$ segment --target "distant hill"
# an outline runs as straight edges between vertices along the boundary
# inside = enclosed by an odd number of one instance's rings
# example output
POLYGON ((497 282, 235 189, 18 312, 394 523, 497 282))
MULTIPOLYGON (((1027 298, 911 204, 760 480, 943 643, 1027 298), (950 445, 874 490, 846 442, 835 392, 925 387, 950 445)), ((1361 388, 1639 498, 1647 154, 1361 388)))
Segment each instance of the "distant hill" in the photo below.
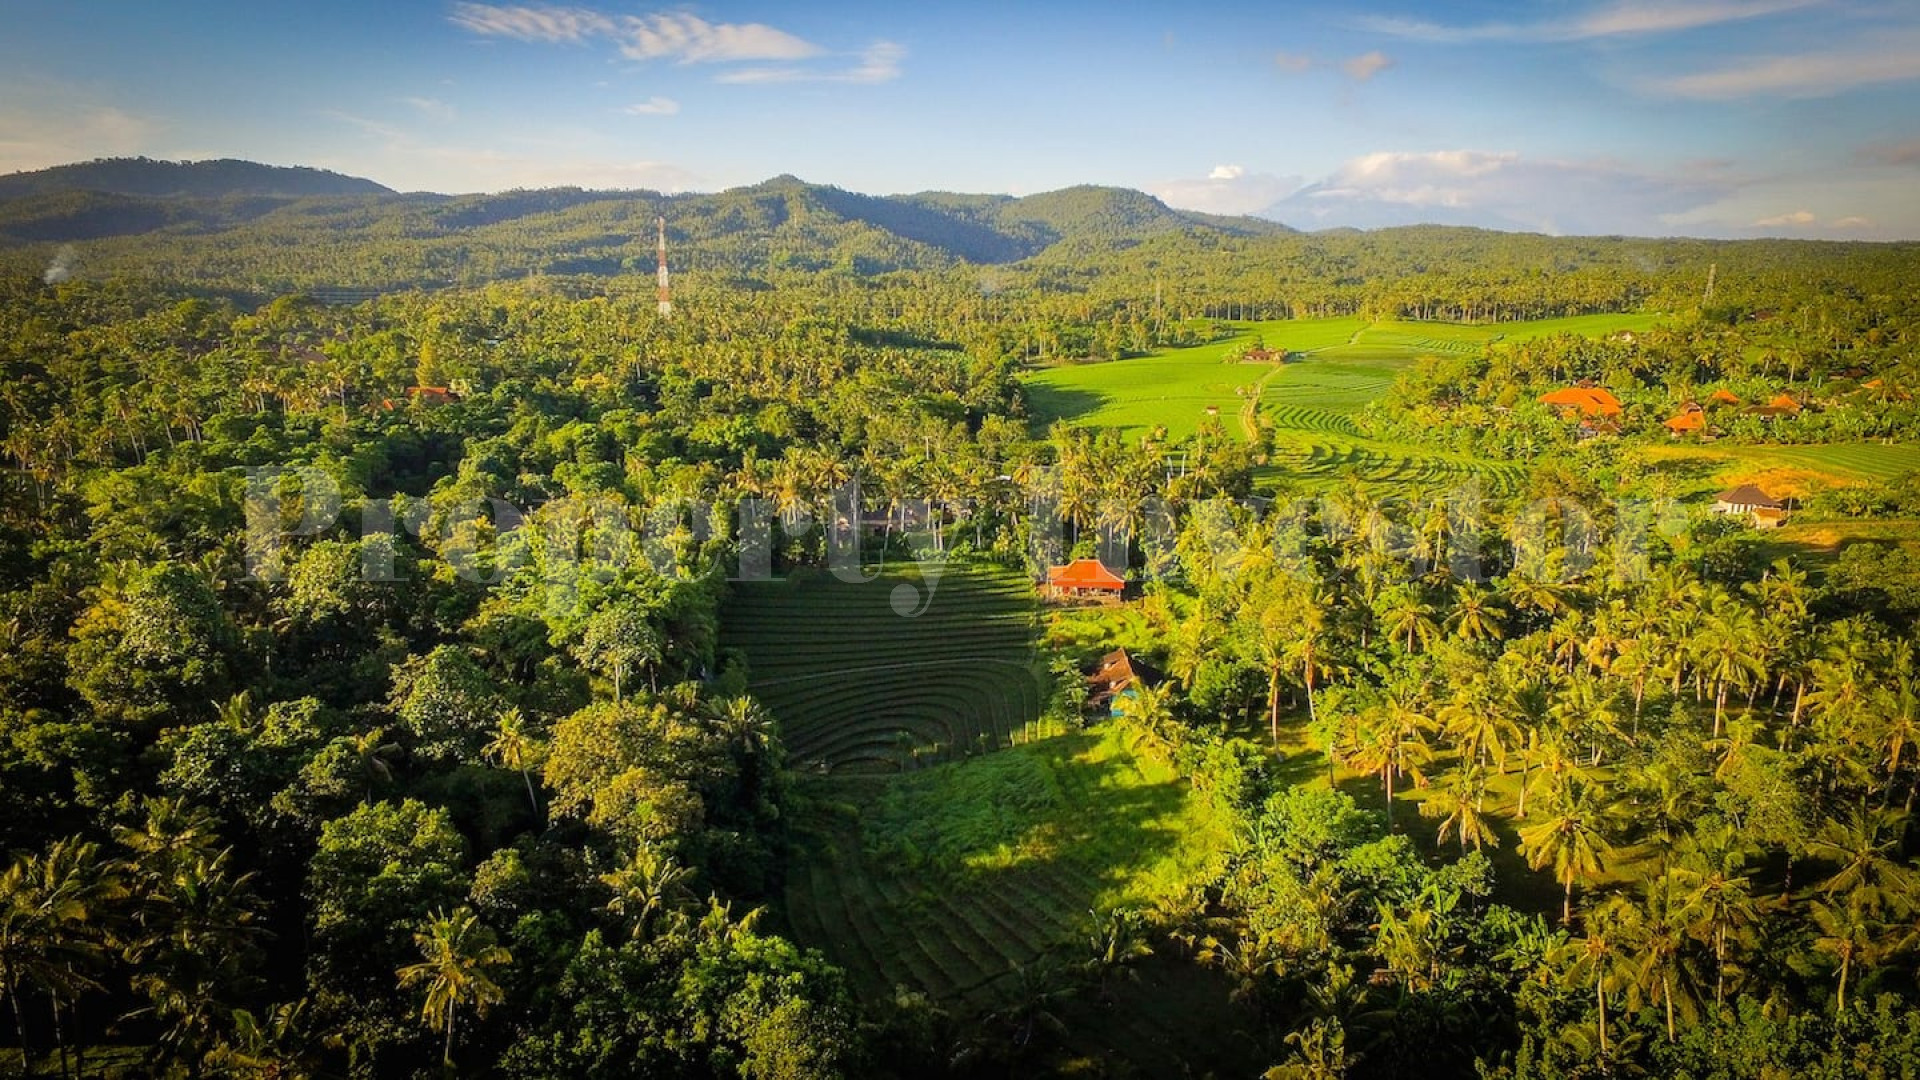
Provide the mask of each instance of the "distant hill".
POLYGON ((1088 185, 1028 196, 933 192, 876 197, 784 176, 722 192, 681 194, 560 188, 469 195, 401 194, 373 182, 311 169, 288 169, 243 162, 173 163, 123 158, 0 177, 0 248, 87 242, 84 263, 100 271, 166 264, 168 274, 188 265, 242 287, 438 285, 545 274, 621 274, 651 269, 655 218, 665 215, 676 268, 750 276, 778 270, 839 270, 860 273, 1013 263, 1041 256, 1072 259, 1127 249, 1161 236, 1246 237, 1285 235, 1293 230, 1271 221, 1179 211, 1140 191, 1088 185))
POLYGON ((337 195, 393 194, 392 190, 373 181, 308 167, 279 167, 228 158, 184 163, 140 158, 104 159, 0 176, 0 199, 81 191, 130 196, 214 198, 241 196, 298 197, 337 195))

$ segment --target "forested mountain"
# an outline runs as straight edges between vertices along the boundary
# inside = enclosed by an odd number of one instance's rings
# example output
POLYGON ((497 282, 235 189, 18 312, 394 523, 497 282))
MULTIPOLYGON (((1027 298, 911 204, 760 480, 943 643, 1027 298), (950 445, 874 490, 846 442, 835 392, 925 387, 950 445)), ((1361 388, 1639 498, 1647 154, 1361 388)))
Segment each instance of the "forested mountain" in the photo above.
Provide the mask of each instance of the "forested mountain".
POLYGON ((298 197, 336 195, 392 194, 392 190, 373 181, 306 166, 281 167, 234 159, 172 162, 141 158, 116 158, 95 160, 0 176, 0 199, 78 191, 137 196, 215 198, 238 196, 298 197))
POLYGON ((287 287, 336 284, 378 287, 467 283, 538 272, 608 274, 651 267, 654 219, 667 215, 676 266, 750 273, 770 269, 882 271, 1015 262, 1055 249, 1084 253, 1121 249, 1153 236, 1258 237, 1290 232, 1274 222, 1180 212, 1139 191, 1083 186, 1026 197, 932 193, 877 197, 780 176, 756 185, 710 194, 665 195, 648 191, 593 191, 565 188, 457 196, 395 193, 377 184, 310 170, 288 170, 237 162, 172 163, 122 159, 0 177, 0 247, 104 240, 162 232, 179 239, 182 252, 207 256, 192 274, 170 263, 159 266, 147 244, 109 243, 96 253, 119 267, 203 280, 209 272, 232 281, 272 279, 259 256, 298 245, 317 278, 288 278, 287 287), (383 250, 380 269, 323 254, 345 246, 383 250))

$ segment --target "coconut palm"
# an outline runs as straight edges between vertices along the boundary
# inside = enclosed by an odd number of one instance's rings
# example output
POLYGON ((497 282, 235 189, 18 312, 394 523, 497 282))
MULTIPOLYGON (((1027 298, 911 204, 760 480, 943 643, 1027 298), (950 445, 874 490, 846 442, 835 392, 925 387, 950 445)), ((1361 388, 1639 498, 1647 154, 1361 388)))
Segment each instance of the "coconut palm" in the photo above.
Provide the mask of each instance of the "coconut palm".
POLYGON ((1712 947, 1715 965, 1715 1006, 1724 1001, 1732 947, 1759 919, 1759 907, 1751 889, 1750 879, 1743 873, 1746 855, 1738 834, 1730 825, 1719 825, 1693 833, 1682 841, 1679 862, 1672 870, 1673 884, 1681 898, 1682 912, 1690 935, 1712 947))
POLYGON ((443 1062, 451 1067, 455 1019, 460 1008, 471 1007, 479 1016, 504 999, 504 992, 491 975, 513 961, 508 950, 496 944, 494 936, 474 912, 464 906, 449 914, 438 911, 413 935, 423 957, 422 962, 401 968, 396 972, 401 989, 425 988, 421 1018, 435 1029, 444 1031, 443 1062))
POLYGON ((1520 849, 1533 869, 1552 868, 1556 880, 1563 885, 1563 925, 1571 925, 1571 893, 1576 882, 1596 875, 1601 871, 1602 857, 1611 850, 1602 832, 1603 814, 1591 785, 1570 778, 1550 794, 1544 817, 1539 822, 1519 830, 1520 849))
POLYGON ((1380 774, 1383 784, 1388 829, 1392 828, 1392 811, 1395 782, 1400 775, 1410 775, 1422 785, 1425 779, 1419 767, 1432 759, 1433 754, 1424 733, 1433 728, 1433 721, 1405 694, 1395 693, 1380 705, 1368 710, 1357 718, 1350 740, 1349 760, 1357 769, 1380 774))
POLYGON ((1453 608, 1447 619, 1446 626, 1456 637, 1475 643, 1499 640, 1505 636, 1500 620, 1502 613, 1497 595, 1483 585, 1471 581, 1456 585, 1453 608))
POLYGON ((1498 847, 1498 839, 1492 828, 1491 819, 1483 810, 1488 781, 1485 768, 1477 763, 1457 769, 1448 776, 1419 807, 1422 816, 1441 819, 1435 842, 1445 843, 1450 833, 1456 836, 1463 853, 1470 842, 1477 851, 1484 845, 1498 847))
POLYGON ((1856 967, 1870 965, 1878 954, 1879 924, 1864 906, 1850 897, 1843 902, 1832 904, 1816 900, 1809 904, 1809 915, 1817 934, 1812 943, 1815 951, 1832 959, 1836 969, 1837 985, 1836 1013, 1844 1013, 1850 975, 1856 967))
POLYGON ((1901 856, 1904 819, 1897 814, 1859 806, 1842 818, 1826 822, 1808 845, 1808 853, 1837 867, 1819 888, 1825 896, 1846 898, 1871 913, 1906 907, 1914 896, 1915 876, 1901 856))
POLYGON ((1602 1058, 1609 1054, 1608 1004, 1610 996, 1633 984, 1635 973, 1632 956, 1626 944, 1631 932, 1627 924, 1629 905, 1617 896, 1584 914, 1584 936, 1568 940, 1550 958, 1568 984, 1591 986, 1596 1003, 1599 1048, 1602 1058))
POLYGON ((642 842, 623 866, 599 877, 600 882, 613 891, 605 909, 628 923, 631 936, 636 939, 647 938, 652 922, 666 913, 681 910, 691 895, 688 888, 693 872, 650 844, 642 842))
POLYGON ((531 772, 544 755, 544 746, 527 730, 523 714, 518 708, 508 708, 500 715, 493 738, 482 750, 488 759, 519 772, 523 778, 532 811, 537 815, 540 807, 530 778, 531 772))
POLYGON ((1441 630, 1434 608, 1421 595, 1417 585, 1401 584, 1393 587, 1381 594, 1378 601, 1380 627, 1390 639, 1401 643, 1408 653, 1414 653, 1429 646, 1441 630))

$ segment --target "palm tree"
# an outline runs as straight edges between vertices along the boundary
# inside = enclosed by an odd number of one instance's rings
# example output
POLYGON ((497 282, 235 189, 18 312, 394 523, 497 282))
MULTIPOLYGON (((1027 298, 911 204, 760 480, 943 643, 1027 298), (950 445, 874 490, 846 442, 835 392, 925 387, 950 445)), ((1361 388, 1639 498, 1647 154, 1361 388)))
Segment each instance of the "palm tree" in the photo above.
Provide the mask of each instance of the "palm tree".
POLYGON ((460 1007, 469 1006, 483 1016, 490 1006, 504 1000, 504 992, 489 973, 511 964, 512 958, 470 909, 463 907, 450 914, 438 911, 413 934, 424 960, 396 971, 400 988, 426 987, 421 1018, 436 1029, 444 1030, 443 1063, 451 1067, 455 1017, 460 1007))
POLYGON ((694 872, 650 844, 642 842, 622 867, 598 878, 614 893, 605 906, 608 911, 627 921, 633 939, 644 939, 648 934, 650 925, 657 916, 681 910, 691 895, 687 888, 694 872))
POLYGON ((1812 948, 1834 960, 1838 980, 1836 1013, 1846 1012, 1846 995, 1850 974, 1856 965, 1864 966, 1872 963, 1877 953, 1878 923, 1862 904, 1850 897, 1844 902, 1832 905, 1816 900, 1809 905, 1809 913, 1817 933, 1812 948))
POLYGON ((1390 589, 1379 598, 1381 627, 1390 639, 1402 642, 1408 654, 1416 652, 1416 641, 1421 648, 1428 646, 1440 631, 1434 610, 1421 596, 1417 586, 1402 583, 1390 589))
POLYGON ((1572 889, 1576 881, 1600 873, 1602 855, 1610 850, 1601 830, 1603 816, 1589 785, 1570 779, 1549 800, 1546 816, 1539 822, 1520 830, 1520 851, 1527 857, 1530 867, 1537 870, 1550 865, 1557 880, 1563 884, 1563 925, 1570 925, 1572 889))
POLYGON ((0 988, 9 996, 24 1055, 30 1052, 21 1005, 22 990, 30 985, 51 1003, 54 1035, 66 1074, 68 1040, 61 1020, 80 997, 100 987, 91 973, 105 961, 109 905, 127 895, 119 863, 103 858, 98 844, 73 838, 56 841, 44 855, 20 855, 0 877, 0 988))
POLYGON ((1663 1010, 1668 1043, 1677 1041, 1676 1013, 1692 1021, 1697 1010, 1685 988, 1687 935, 1684 919, 1686 913, 1677 894, 1677 884, 1670 873, 1644 881, 1640 906, 1624 908, 1628 933, 1626 943, 1634 975, 1628 998, 1628 1008, 1638 1008, 1643 1000, 1657 1001, 1663 1010))
POLYGON ((365 801, 370 804, 373 800, 373 790, 376 782, 391 782, 393 776, 392 761, 400 755, 402 749, 397 743, 386 740, 386 729, 376 728, 350 737, 352 750, 365 776, 367 785, 365 801))
POLYGON ((1629 935, 1626 903, 1618 897, 1587 912, 1583 920, 1585 932, 1583 937, 1569 940, 1556 951, 1558 964, 1564 965, 1563 977, 1571 984, 1591 984, 1596 1002, 1600 1054, 1603 1058, 1609 1054, 1608 999, 1610 994, 1632 984, 1634 971, 1625 940, 1629 935))
POLYGON ((482 749, 485 757, 522 774, 532 811, 537 815, 539 807, 529 773, 544 755, 544 747, 527 731, 523 715, 518 708, 508 708, 500 716, 492 740, 482 749))
POLYGON ((1750 609, 1730 599, 1711 608, 1704 624, 1690 643, 1690 650, 1699 662, 1700 671, 1713 685, 1715 708, 1713 735, 1720 736, 1728 691, 1756 685, 1765 678, 1765 669, 1757 658, 1761 636, 1759 622, 1750 609))
POLYGON ((1498 848, 1498 840, 1492 828, 1491 819, 1483 810, 1487 781, 1485 768, 1476 763, 1455 770, 1419 807, 1422 816, 1441 819, 1435 842, 1444 843, 1450 832, 1456 836, 1463 853, 1470 841, 1477 851, 1484 845, 1498 848))
POLYGON ((1679 864, 1672 869, 1673 883, 1682 896, 1682 917, 1687 921, 1689 933, 1712 947, 1715 961, 1715 1006, 1724 1001, 1731 943, 1759 920, 1759 909, 1751 891, 1750 880, 1743 872, 1746 858, 1737 833, 1731 826, 1723 825, 1693 833, 1683 841, 1679 864))
POLYGON ((1496 594, 1479 583, 1465 582, 1456 586, 1454 606, 1447 620, 1447 626, 1458 638, 1475 643, 1499 640, 1505 635, 1500 623, 1499 601, 1496 594))
POLYGON ((1405 694, 1393 694, 1381 705, 1369 710, 1358 718, 1349 759, 1355 767, 1381 776, 1385 793, 1387 826, 1391 829, 1395 778, 1403 774, 1411 774, 1417 783, 1425 783, 1419 766, 1431 760, 1432 752, 1423 734, 1434 724, 1405 694))
POLYGON ((1858 807, 1844 819, 1827 821, 1807 847, 1810 855, 1835 864, 1837 868, 1819 888, 1827 897, 1842 896, 1873 913, 1905 904, 1914 895, 1914 876, 1900 856, 1905 818, 1889 811, 1858 807))
POLYGON ((1121 694, 1118 705, 1122 716, 1133 729, 1136 742, 1143 741, 1159 752, 1169 751, 1174 744, 1172 729, 1175 722, 1172 713, 1170 688, 1156 687, 1137 682, 1121 694))

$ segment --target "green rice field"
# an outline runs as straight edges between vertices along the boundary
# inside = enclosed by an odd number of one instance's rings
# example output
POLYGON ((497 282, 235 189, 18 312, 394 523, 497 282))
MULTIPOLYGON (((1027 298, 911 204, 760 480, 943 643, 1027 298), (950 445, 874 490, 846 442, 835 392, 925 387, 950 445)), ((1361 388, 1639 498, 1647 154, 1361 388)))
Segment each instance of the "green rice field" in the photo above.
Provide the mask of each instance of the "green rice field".
POLYGON ((1162 427, 1173 440, 1192 434, 1212 408, 1230 433, 1249 438, 1249 401, 1274 432, 1274 454, 1256 476, 1261 485, 1327 486, 1355 477, 1371 485, 1455 486, 1476 481, 1491 492, 1517 485, 1525 470, 1519 465, 1452 455, 1426 447, 1366 438, 1354 422, 1355 415, 1386 392, 1400 371, 1424 355, 1473 353, 1495 340, 1523 340, 1558 333, 1597 335, 1653 327, 1657 315, 1621 314, 1486 325, 1367 321, 1355 317, 1251 323, 1230 340, 1133 359, 1049 368, 1029 375, 1026 385, 1038 424, 1061 422, 1114 429, 1131 438, 1162 427), (1292 354, 1286 364, 1224 363, 1228 354, 1257 340, 1270 348, 1285 348, 1292 354))

